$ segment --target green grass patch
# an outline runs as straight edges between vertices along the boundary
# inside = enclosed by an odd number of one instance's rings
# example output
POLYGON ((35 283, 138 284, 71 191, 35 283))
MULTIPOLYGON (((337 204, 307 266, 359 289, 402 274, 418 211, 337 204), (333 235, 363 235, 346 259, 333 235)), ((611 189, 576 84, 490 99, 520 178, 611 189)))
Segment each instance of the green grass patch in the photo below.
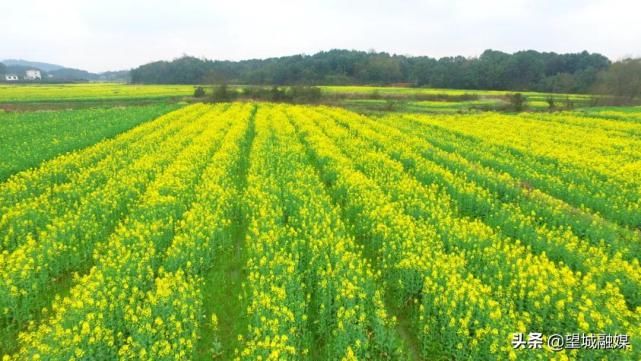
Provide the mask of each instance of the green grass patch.
POLYGON ((44 111, 26 112, 0 112, 0 164, 0 181, 20 171, 37 166, 42 162, 53 158, 61 154, 83 148, 128 130, 141 123, 155 118, 179 107, 175 104, 153 104, 155 105, 105 108, 95 108, 76 110, 44 111))

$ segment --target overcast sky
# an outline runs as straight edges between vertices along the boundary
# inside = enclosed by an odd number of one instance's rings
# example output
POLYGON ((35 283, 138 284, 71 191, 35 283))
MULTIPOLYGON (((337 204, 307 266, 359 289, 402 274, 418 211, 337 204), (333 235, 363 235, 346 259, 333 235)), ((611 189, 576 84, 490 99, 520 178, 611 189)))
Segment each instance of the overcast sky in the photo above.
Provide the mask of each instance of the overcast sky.
POLYGON ((614 60, 627 56, 641 56, 641 6, 639 0, 484 0, 443 1, 421 0, 354 0, 289 0, 279 1, 235 0, 220 1, 214 0, 9 0, 0 2, 0 59, 15 58, 53 63, 94 71, 127 69, 155 60, 168 60, 186 54, 213 59, 235 60, 297 54, 309 54, 334 48, 386 51, 391 53, 439 57, 451 55, 476 56, 488 48, 510 52, 526 49, 561 52, 576 52, 584 50, 601 53, 614 60))

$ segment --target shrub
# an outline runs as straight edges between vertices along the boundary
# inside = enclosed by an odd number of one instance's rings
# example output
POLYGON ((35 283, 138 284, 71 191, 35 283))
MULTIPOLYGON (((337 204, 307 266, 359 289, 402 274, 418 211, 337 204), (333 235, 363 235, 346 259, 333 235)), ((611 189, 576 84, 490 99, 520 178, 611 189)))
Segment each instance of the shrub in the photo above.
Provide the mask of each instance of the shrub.
POLYGON ((526 106, 527 100, 527 98, 520 93, 514 93, 508 95, 508 100, 510 104, 510 108, 514 111, 515 111, 519 112, 524 110, 526 106))
POLYGON ((200 98, 204 97, 206 93, 204 88, 200 86, 199 86, 195 88, 194 93, 194 97, 199 98, 200 98))

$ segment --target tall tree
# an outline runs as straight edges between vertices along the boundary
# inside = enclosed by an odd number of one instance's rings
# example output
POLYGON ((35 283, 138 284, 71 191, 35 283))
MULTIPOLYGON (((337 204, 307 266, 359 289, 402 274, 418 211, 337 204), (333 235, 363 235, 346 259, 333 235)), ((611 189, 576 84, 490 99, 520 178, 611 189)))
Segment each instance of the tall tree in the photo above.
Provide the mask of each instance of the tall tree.
POLYGON ((626 59, 613 63, 608 69, 599 75, 599 79, 596 85, 596 91, 602 94, 606 94, 621 98, 624 101, 629 101, 634 99, 641 98, 641 58, 636 59, 626 59))

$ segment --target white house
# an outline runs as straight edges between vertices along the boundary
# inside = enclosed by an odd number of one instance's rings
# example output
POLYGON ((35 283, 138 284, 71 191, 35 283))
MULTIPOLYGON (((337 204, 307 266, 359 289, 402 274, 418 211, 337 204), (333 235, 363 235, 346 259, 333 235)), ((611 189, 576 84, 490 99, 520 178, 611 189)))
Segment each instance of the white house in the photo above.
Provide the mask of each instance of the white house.
POLYGON ((36 80, 37 78, 39 81, 42 77, 41 78, 41 73, 39 70, 31 69, 29 70, 27 70, 25 74, 25 80, 36 80))
POLYGON ((8 81, 18 81, 19 79, 17 75, 13 74, 5 74, 5 80, 8 81))

